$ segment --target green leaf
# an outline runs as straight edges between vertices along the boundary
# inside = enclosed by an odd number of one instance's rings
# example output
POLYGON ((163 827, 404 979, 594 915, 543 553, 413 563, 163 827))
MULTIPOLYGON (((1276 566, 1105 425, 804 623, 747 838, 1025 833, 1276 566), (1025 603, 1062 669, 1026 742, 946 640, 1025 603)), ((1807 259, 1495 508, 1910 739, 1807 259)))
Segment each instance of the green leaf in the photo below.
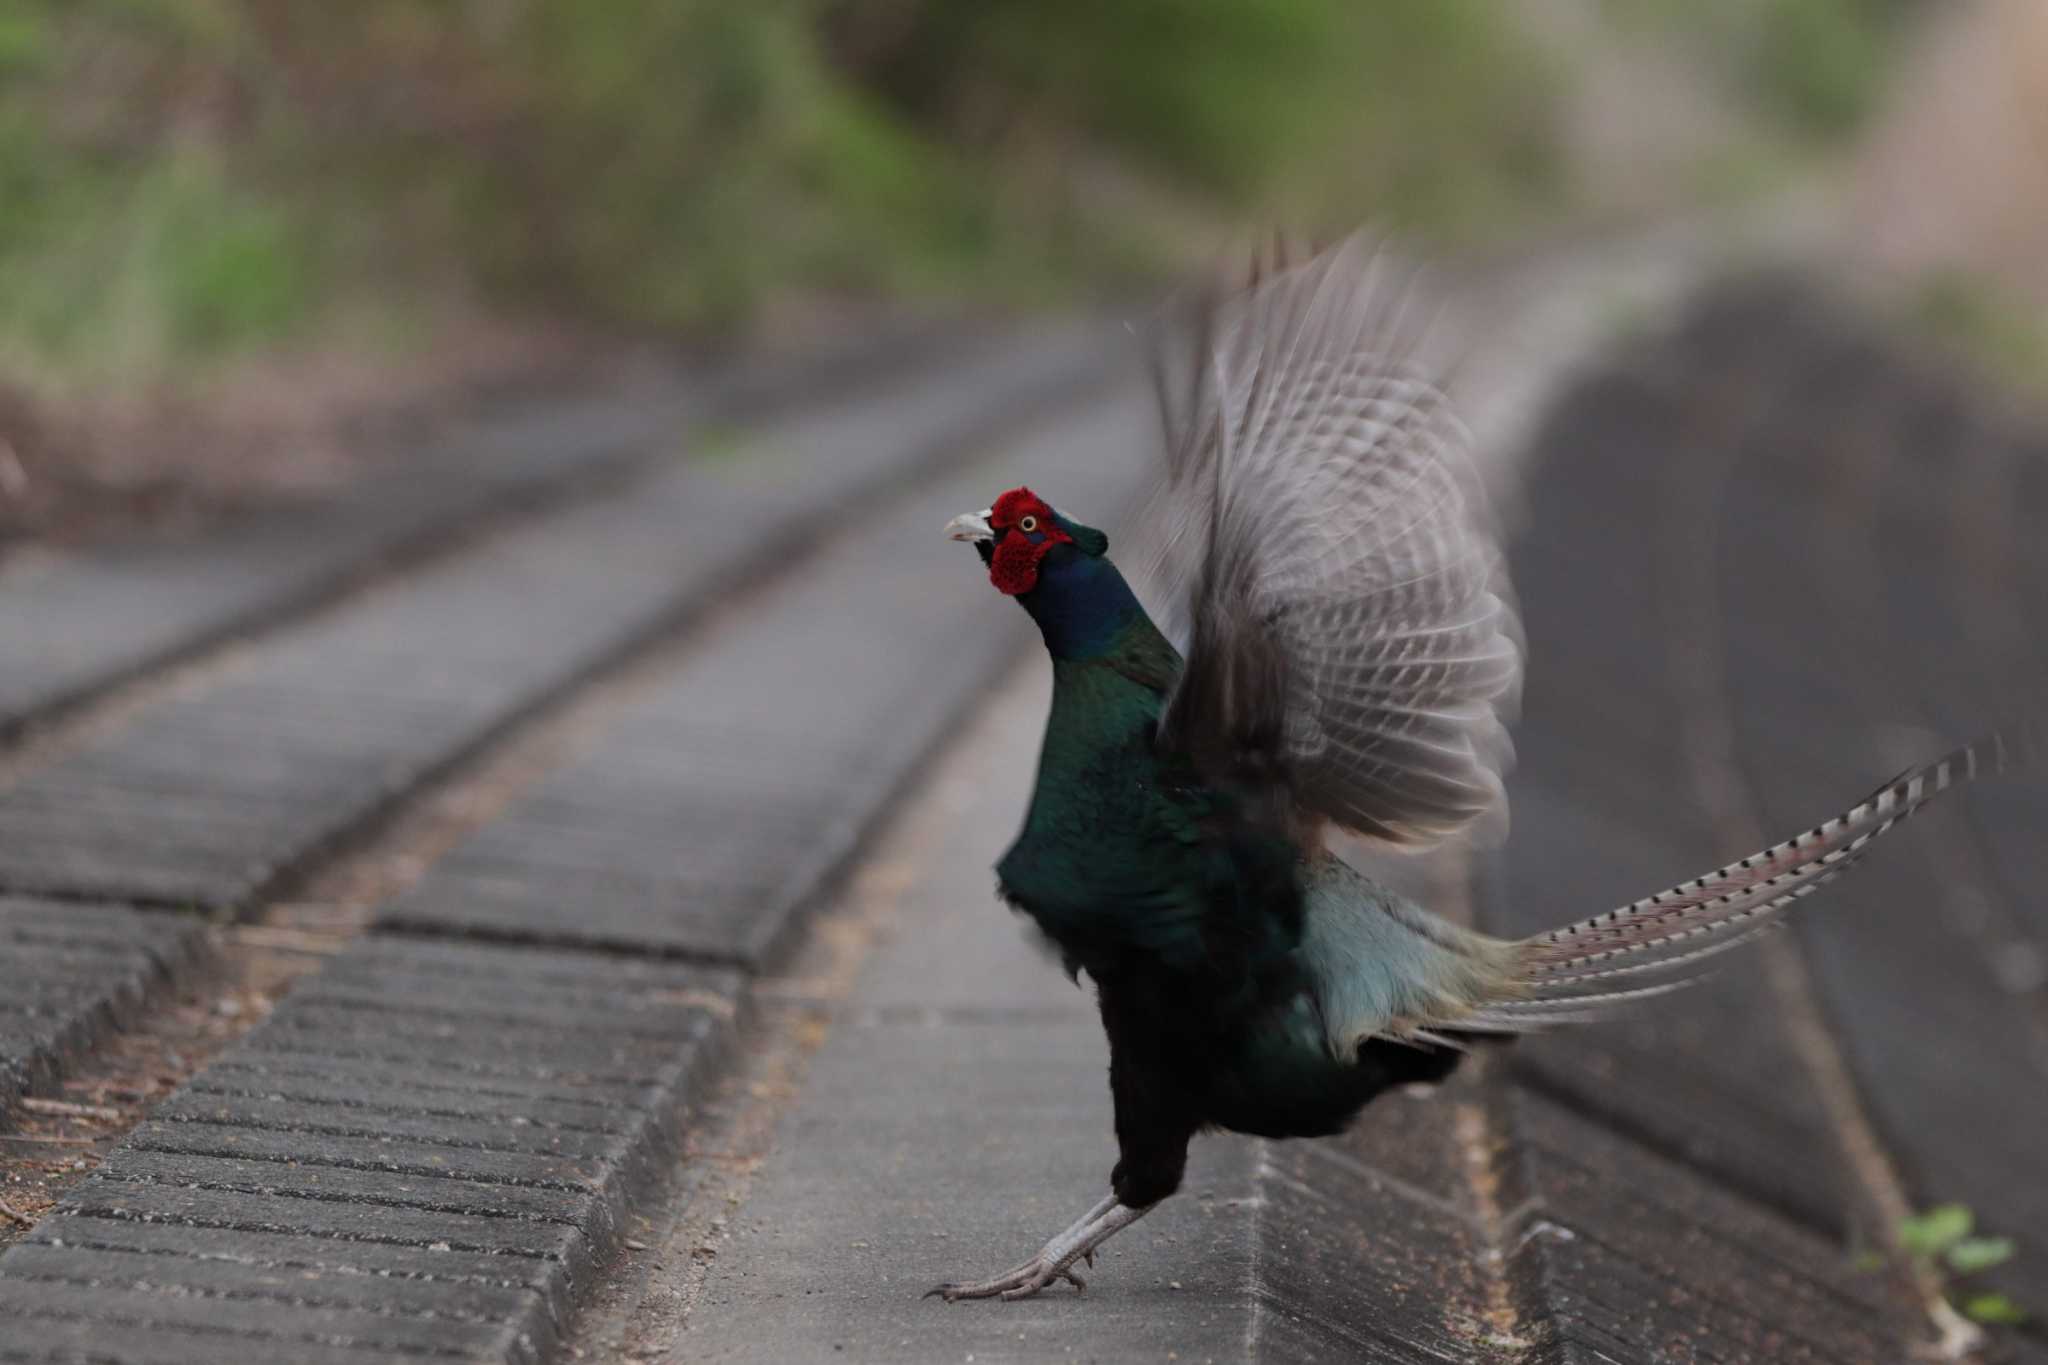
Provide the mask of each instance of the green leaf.
POLYGON ((1974 1237, 1958 1241, 1948 1247, 1944 1254, 1949 1266, 1958 1274, 1965 1275, 1984 1270, 2003 1263, 2014 1255, 2016 1248, 2012 1239, 1999 1237, 1988 1238, 1974 1237))
POLYGON ((1901 1220, 1898 1229, 1899 1240, 1910 1253, 1925 1257, 1938 1256, 1951 1246, 1969 1237, 1974 1225, 1974 1218, 1970 1209, 1958 1202, 1938 1206, 1921 1214, 1901 1220))
POLYGON ((2004 1294, 1993 1293, 1974 1296, 1963 1303, 1962 1311, 1970 1319, 1979 1323, 1999 1325, 2010 1325, 2024 1322, 2027 1318, 2027 1313, 2004 1294))

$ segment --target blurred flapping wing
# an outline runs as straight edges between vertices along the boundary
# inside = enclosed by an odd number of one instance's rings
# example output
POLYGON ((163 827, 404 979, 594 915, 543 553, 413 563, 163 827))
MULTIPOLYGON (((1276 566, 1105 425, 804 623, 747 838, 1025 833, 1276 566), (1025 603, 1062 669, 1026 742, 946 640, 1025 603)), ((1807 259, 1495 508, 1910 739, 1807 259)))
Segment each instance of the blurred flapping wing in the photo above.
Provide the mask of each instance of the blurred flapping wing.
POLYGON ((1325 819, 1395 845, 1433 845, 1503 804, 1501 777, 1512 755, 1504 724, 1520 688, 1521 639, 1501 554, 1459 423, 1426 352, 1433 318, 1417 296, 1412 273, 1356 237, 1300 264, 1262 258, 1247 276, 1210 290, 1168 320, 1153 359, 1167 442, 1166 481, 1147 519, 1154 550, 1146 594, 1188 661, 1159 728, 1162 747, 1186 754, 1204 774, 1271 797, 1278 816, 1305 830, 1325 819))

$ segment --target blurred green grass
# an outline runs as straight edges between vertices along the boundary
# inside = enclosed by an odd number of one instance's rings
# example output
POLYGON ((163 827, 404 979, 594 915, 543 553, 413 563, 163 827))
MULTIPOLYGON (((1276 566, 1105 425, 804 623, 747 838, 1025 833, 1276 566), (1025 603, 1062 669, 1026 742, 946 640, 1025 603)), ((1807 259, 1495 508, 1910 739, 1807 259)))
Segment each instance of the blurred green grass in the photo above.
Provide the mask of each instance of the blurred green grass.
POLYGON ((1952 268, 1930 272, 1905 299, 1901 318, 1910 335, 1937 343, 1991 378, 2005 383, 2013 392, 2038 397, 2048 385, 2048 330, 2038 310, 2014 298, 1993 279, 1962 269, 1952 268))
POLYGON ((1603 0, 1603 8, 1617 23, 1654 26, 1671 32, 1693 45, 1703 61, 1717 68, 1729 84, 1775 120, 1780 131, 1792 136, 1826 140, 1852 131, 1872 112, 1887 85, 1906 26, 1923 0, 1624 0, 1603 0))
MULTIPOLYGON (((0 374, 33 387, 152 380, 370 316, 398 337, 421 310, 446 302, 665 334, 730 334, 787 292, 1042 303, 1160 273, 1222 226, 1270 215, 1316 229, 1370 220, 1451 240, 1485 239, 1555 210, 1572 192, 1552 110, 1567 73, 1498 0, 720 0, 350 0, 0 0, 0 352, 0 374)), ((1708 24, 1680 0, 1611 0, 1638 22, 1695 27, 1799 121, 1837 127, 1865 107, 1895 0, 1741 0, 1708 24)))

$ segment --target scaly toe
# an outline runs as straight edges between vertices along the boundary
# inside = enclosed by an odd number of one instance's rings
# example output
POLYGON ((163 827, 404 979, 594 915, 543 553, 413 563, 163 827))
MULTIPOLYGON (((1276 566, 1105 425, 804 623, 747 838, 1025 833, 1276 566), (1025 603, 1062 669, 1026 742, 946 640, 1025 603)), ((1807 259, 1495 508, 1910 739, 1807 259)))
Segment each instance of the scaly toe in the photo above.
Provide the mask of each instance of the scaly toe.
POLYGON ((1000 1298, 1006 1302, 1034 1296, 1058 1280, 1066 1280, 1079 1291, 1085 1291, 1085 1282, 1069 1268, 1058 1267, 1041 1260, 1034 1259, 1002 1275, 984 1281, 969 1283, 948 1282, 930 1289, 923 1297, 940 1297, 949 1304, 964 1299, 1000 1298))
POLYGON ((927 1298, 937 1296, 950 1303, 965 1299, 975 1299, 995 1297, 1024 1283, 1034 1268, 1028 1264, 996 1277, 978 1282, 948 1282, 934 1287, 923 1296, 927 1298))
POLYGON ((1063 1279, 1072 1284, 1077 1292, 1085 1292, 1086 1282, 1069 1269, 1048 1267, 1043 1268, 1024 1283, 1001 1293, 1000 1298, 1006 1302, 1035 1296, 1051 1284, 1063 1279))

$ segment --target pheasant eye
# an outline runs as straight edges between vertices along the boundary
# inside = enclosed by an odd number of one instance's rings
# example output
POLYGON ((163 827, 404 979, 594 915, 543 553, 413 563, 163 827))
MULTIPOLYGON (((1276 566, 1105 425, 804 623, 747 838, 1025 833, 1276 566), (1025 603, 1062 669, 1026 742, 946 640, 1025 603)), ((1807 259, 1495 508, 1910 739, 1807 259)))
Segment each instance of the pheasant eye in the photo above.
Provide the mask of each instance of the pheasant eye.
POLYGON ((1027 534, 1035 532, 1038 528, 1039 522, 1035 515, 1027 514, 1018 521, 1018 529, 1027 534))

